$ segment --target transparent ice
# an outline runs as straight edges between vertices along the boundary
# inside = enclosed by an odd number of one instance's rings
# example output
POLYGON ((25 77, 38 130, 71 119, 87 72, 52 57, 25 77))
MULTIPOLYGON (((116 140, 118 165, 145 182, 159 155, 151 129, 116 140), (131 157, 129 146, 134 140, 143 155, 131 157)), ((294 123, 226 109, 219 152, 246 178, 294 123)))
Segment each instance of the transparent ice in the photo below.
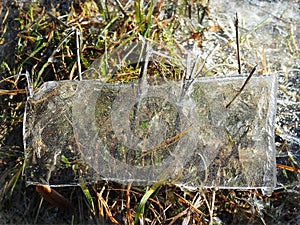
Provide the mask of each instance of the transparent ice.
MULTIPOLYGON (((145 69, 142 81, 126 84, 112 84, 97 80, 47 82, 28 100, 24 139, 26 144, 27 166, 25 170, 28 182, 34 184, 45 181, 52 185, 76 185, 81 175, 89 182, 95 182, 100 179, 109 180, 124 183, 132 182, 138 185, 151 184, 155 182, 170 182, 191 189, 201 186, 224 188, 273 188, 276 182, 275 163, 274 127, 276 108, 276 75, 253 77, 235 101, 227 109, 226 106, 236 94, 247 78, 242 76, 202 78, 191 77, 177 81, 155 80, 153 84, 145 69)), ((145 53, 142 49, 139 54, 147 60, 143 68, 158 60, 153 55, 158 55, 159 60, 170 60, 166 54, 156 54, 156 50, 151 50, 151 60, 147 55, 148 47, 145 53)))

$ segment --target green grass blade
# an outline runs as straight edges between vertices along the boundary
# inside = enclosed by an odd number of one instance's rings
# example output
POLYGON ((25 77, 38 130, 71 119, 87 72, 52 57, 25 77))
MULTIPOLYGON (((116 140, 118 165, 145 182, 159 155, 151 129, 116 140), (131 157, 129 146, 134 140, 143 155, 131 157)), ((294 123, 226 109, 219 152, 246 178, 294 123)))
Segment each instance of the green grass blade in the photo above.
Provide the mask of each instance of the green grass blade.
POLYGON ((144 196, 142 198, 140 203, 137 209, 135 219, 134 225, 139 224, 139 220, 141 215, 143 215, 145 211, 145 207, 148 200, 157 190, 163 183, 164 182, 160 181, 156 183, 144 194, 144 196))
POLYGON ((83 192, 86 198, 92 213, 95 215, 95 209, 93 200, 88 188, 85 183, 83 178, 80 175, 79 180, 79 181, 81 189, 83 192))
POLYGON ((154 0, 151 0, 149 9, 147 17, 147 28, 145 32, 144 37, 149 37, 150 32, 152 24, 153 7, 154 4, 153 1, 154 0))
POLYGON ((141 33, 144 33, 145 29, 144 24, 144 18, 143 14, 141 10, 141 1, 139 0, 135 0, 134 6, 135 10, 135 16, 137 24, 141 31, 141 33))

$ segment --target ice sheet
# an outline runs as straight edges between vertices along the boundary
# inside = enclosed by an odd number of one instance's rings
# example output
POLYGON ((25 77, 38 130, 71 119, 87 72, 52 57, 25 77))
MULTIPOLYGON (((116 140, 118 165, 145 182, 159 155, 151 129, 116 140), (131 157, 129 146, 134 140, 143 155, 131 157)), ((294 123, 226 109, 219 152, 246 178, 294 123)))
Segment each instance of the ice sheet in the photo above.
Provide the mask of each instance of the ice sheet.
POLYGON ((25 144, 26 166, 25 172, 27 183, 32 184, 47 182, 51 185, 77 185, 79 176, 83 176, 87 182, 96 182, 99 178, 124 183, 133 182, 138 185, 150 184, 157 181, 170 182, 189 188, 196 188, 200 186, 227 188, 273 188, 276 181, 276 173, 274 135, 274 123, 276 112, 276 75, 252 77, 246 87, 229 108, 225 108, 244 82, 247 77, 199 78, 194 81, 184 97, 180 99, 181 82, 170 82, 149 87, 143 97, 135 98, 137 84, 118 85, 92 81, 70 81, 46 82, 27 103, 24 139, 25 144), (134 114, 135 105, 137 109, 134 114))

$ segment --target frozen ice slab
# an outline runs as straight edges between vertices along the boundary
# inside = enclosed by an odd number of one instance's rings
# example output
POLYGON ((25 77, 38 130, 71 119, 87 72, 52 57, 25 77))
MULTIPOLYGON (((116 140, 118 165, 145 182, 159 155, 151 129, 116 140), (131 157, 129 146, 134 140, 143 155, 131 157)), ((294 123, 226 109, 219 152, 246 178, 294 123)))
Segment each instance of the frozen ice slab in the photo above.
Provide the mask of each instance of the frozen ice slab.
POLYGON ((95 182, 101 179, 125 183, 132 182, 138 185, 150 184, 157 181, 169 182, 189 188, 196 188, 200 186, 224 188, 273 188, 276 182, 276 170, 274 138, 274 123, 276 112, 276 88, 277 80, 275 75, 252 77, 243 91, 227 109, 226 106, 236 94, 245 81, 246 77, 198 78, 193 82, 184 96, 180 99, 181 87, 180 82, 168 82, 158 85, 149 85, 141 94, 137 95, 139 89, 137 84, 118 85, 92 81, 72 81, 46 82, 28 101, 24 121, 24 140, 26 163, 25 172, 27 184, 35 184, 47 182, 53 186, 77 185, 80 175, 88 182, 95 182))

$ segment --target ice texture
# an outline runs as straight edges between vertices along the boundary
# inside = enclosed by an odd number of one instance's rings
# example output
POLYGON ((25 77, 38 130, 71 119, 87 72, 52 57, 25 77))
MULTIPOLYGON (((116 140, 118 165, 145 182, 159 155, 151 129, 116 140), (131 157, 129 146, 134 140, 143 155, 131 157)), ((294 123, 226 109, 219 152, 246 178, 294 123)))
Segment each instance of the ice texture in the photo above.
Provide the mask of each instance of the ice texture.
POLYGON ((25 174, 27 183, 32 184, 47 182, 53 186, 77 185, 80 175, 88 182, 95 182, 100 179, 109 180, 124 183, 132 182, 139 185, 151 184, 158 181, 175 183, 186 188, 195 189, 200 186, 223 188, 273 188, 276 182, 276 152, 274 142, 274 127, 276 111, 276 98, 277 80, 276 75, 264 76, 256 76, 252 77, 244 89, 227 109, 226 106, 238 92, 247 78, 242 76, 203 78, 195 79, 184 96, 180 99, 181 82, 167 82, 163 84, 149 86, 143 95, 137 96, 138 84, 109 84, 96 81, 57 81, 47 82, 28 100, 24 125, 24 139, 26 162, 25 174))

